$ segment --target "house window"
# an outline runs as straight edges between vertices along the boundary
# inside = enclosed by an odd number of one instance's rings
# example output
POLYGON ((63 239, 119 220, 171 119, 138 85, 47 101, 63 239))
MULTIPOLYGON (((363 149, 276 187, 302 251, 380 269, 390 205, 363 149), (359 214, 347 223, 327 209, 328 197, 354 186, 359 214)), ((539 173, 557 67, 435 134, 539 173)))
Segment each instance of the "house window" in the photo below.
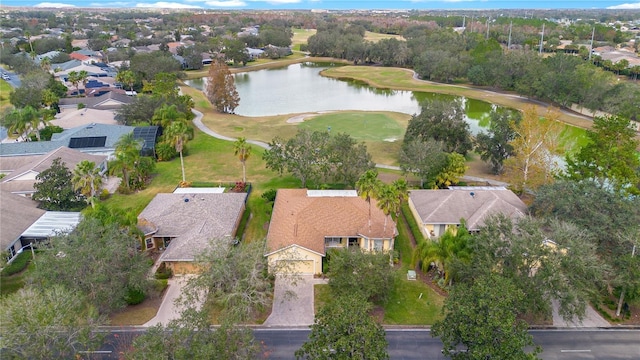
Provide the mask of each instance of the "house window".
POLYGON ((350 237, 349 239, 348 237, 348 247, 355 247, 359 246, 359 238, 354 237, 350 237))
POLYGON ((154 246, 153 239, 151 238, 146 238, 146 249, 150 249, 155 247, 154 246))
POLYGON ((163 238, 164 248, 166 249, 170 244, 172 239, 169 237, 165 237, 163 238))
POLYGON ((339 237, 326 237, 325 240, 325 247, 340 247, 341 245, 341 238, 339 237))
POLYGON ((369 239, 365 238, 362 240, 364 241, 363 245, 363 249, 368 250, 369 250, 369 239))
POLYGON ((374 250, 377 251, 382 251, 383 249, 383 240, 381 239, 374 239, 374 250))

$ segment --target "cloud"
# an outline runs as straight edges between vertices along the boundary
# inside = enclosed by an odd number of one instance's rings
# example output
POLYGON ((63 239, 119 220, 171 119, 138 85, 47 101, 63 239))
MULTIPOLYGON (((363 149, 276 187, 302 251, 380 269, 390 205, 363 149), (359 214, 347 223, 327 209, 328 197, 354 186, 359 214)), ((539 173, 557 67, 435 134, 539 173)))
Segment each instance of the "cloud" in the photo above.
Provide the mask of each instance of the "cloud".
POLYGON ((182 3, 170 2, 157 2, 155 3, 140 3, 136 4, 136 8, 154 8, 175 9, 201 8, 200 6, 190 5, 182 3))
POLYGON ((129 7, 133 5, 132 3, 128 2, 120 2, 116 1, 116 2, 92 3, 91 2, 90 6, 95 7, 109 8, 113 7, 114 8, 125 7, 129 7))
POLYGON ((244 7, 247 5, 244 1, 240 0, 223 0, 219 1, 215 0, 213 1, 208 1, 204 2, 209 6, 214 7, 244 7))
POLYGON ((43 2, 44 3, 40 3, 33 6, 35 7, 50 8, 67 8, 72 7, 70 8, 77 7, 74 5, 61 3, 57 3, 43 2))
POLYGON ((266 2, 273 5, 288 4, 299 3, 302 1, 300 0, 251 0, 249 1, 256 2, 266 2))
POLYGON ((628 3, 612 6, 607 7, 607 9, 640 9, 640 2, 636 3, 628 3))

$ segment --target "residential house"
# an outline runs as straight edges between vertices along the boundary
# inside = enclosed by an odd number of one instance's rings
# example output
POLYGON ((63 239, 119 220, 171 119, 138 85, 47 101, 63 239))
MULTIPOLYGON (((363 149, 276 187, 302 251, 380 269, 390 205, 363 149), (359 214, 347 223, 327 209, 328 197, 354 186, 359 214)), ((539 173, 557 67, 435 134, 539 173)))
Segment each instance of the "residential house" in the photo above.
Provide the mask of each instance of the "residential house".
POLYGON ((94 162, 103 175, 107 170, 107 156, 87 154, 67 147, 62 146, 44 155, 34 156, 24 156, 4 157, 0 156, 0 169, 6 171, 6 176, 0 179, 0 189, 18 195, 30 197, 35 193, 34 185, 36 182, 36 178, 41 172, 50 168, 56 158, 60 158, 69 170, 73 171, 77 164, 84 160, 94 162), (21 157, 25 160, 22 164, 20 163, 21 157))
POLYGON ((465 220, 467 229, 471 232, 477 231, 482 227, 489 216, 500 213, 515 219, 523 217, 527 211, 527 206, 512 192, 504 187, 452 187, 445 190, 410 190, 408 203, 412 213, 423 234, 426 238, 436 238, 441 236, 449 229, 457 229, 461 219, 465 220))
POLYGON ((68 212, 46 211, 38 208, 36 202, 30 199, 0 190, 0 227, 3 229, 0 232, 0 246, 2 251, 7 251, 9 262, 19 253, 33 244, 42 241, 46 241, 50 238, 63 232, 68 232, 75 228, 81 219, 80 212, 68 212))
POLYGON ((134 132, 134 137, 144 140, 141 153, 145 154, 154 150, 159 133, 158 127, 147 127, 151 129, 139 130, 144 136, 137 137, 136 132, 134 127, 121 125, 111 125, 95 123, 81 126, 65 130, 61 133, 53 134, 51 141, 26 142, 4 143, 0 144, 0 156, 37 155, 46 154, 62 146, 65 146, 86 153, 109 156, 114 152, 116 144, 121 137, 125 135, 134 132), (152 132, 155 136, 147 136, 148 132, 152 132))
POLYGON ((182 189, 177 193, 164 193, 156 195, 146 208, 138 215, 138 226, 145 235, 143 249, 161 251, 158 262, 163 262, 176 274, 193 273, 199 271, 195 259, 209 247, 211 241, 232 239, 236 236, 239 224, 244 213, 247 193, 221 193, 225 188, 193 188, 186 191, 182 189))
POLYGON ((267 249, 265 255, 268 259, 270 271, 284 270, 302 274, 322 274, 322 264, 329 249, 359 248, 365 251, 389 251, 393 249, 396 232, 396 226, 393 220, 385 215, 377 206, 376 200, 372 199, 370 204, 353 190, 328 190, 280 189, 277 193, 267 237, 267 249))

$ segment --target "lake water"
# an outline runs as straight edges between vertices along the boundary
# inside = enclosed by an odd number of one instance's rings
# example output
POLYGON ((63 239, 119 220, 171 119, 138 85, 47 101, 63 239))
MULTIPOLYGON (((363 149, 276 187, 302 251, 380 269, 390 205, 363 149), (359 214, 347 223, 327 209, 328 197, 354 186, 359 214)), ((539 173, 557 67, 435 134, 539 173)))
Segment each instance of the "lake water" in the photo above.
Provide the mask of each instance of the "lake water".
MULTIPOLYGON (((442 94, 381 89, 371 87, 361 82, 339 80, 318 75, 322 70, 335 65, 326 63, 300 63, 277 69, 270 69, 234 74, 236 86, 241 101, 235 111, 237 115, 254 117, 287 114, 339 110, 390 111, 405 113, 412 115, 420 112, 420 102, 426 99, 440 99, 450 101, 458 99, 463 102, 466 112, 466 119, 470 125, 471 131, 475 134, 488 125, 488 114, 495 105, 477 100, 442 94)), ((185 81, 188 85, 201 90, 206 86, 206 78, 185 81)))

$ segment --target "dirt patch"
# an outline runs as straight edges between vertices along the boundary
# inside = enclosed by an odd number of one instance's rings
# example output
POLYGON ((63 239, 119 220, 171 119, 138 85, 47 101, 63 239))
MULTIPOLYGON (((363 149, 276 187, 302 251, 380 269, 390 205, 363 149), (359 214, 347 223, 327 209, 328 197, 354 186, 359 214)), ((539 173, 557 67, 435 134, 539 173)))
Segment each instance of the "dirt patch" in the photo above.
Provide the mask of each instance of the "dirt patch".
MULTIPOLYGON (((622 319, 619 321, 612 321, 605 317, 606 320, 613 324, 624 325, 633 325, 640 326, 640 304, 633 304, 627 303, 628 308, 631 315, 628 318, 622 319)), ((615 310, 611 309, 605 304, 601 303, 598 310, 599 313, 605 312, 611 319, 619 319, 615 314, 615 310)), ((608 299, 614 303, 614 308, 617 303, 618 299, 608 299)))

